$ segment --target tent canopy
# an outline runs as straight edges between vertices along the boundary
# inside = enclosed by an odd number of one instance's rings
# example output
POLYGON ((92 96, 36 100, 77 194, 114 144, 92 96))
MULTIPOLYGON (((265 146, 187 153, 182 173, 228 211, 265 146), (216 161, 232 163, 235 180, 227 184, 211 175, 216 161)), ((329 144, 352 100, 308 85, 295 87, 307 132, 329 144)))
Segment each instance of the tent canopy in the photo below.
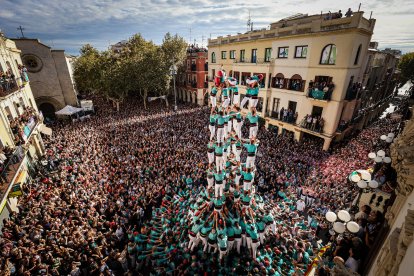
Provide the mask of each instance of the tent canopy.
POLYGON ((67 104, 64 108, 54 113, 57 115, 70 115, 74 114, 83 110, 83 108, 79 108, 68 105, 67 104))

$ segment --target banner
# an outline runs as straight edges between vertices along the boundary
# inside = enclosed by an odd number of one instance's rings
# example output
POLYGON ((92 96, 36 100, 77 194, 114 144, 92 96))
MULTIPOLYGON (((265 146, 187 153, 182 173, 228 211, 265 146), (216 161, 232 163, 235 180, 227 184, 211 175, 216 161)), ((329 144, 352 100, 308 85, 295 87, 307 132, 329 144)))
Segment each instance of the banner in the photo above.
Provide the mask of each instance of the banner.
POLYGON ((148 97, 148 102, 150 102, 158 99, 162 99, 166 100, 166 96, 164 95, 165 96, 153 97, 148 97))

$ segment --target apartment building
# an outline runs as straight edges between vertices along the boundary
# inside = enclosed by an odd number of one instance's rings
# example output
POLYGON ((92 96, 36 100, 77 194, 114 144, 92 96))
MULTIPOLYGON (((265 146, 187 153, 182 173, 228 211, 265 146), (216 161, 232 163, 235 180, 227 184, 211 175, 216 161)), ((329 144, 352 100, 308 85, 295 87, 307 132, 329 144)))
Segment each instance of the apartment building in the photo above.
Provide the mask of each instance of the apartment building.
POLYGON ((207 49, 194 46, 195 45, 190 45, 187 50, 187 54, 185 59, 183 71, 179 72, 177 79, 177 98, 183 101, 195 103, 201 106, 202 105, 207 104, 206 100, 209 99, 204 95, 207 95, 208 85, 207 81, 208 81, 207 75, 208 71, 208 61, 207 49))
POLYGON ((18 199, 22 193, 21 191, 24 184, 30 177, 28 173, 33 166, 35 161, 43 155, 44 151, 44 147, 40 132, 49 130, 42 124, 43 120, 42 114, 38 112, 30 85, 30 80, 28 77, 20 56, 21 52, 13 41, 6 38, 0 32, 0 228, 4 219, 13 211, 17 211, 18 199))
POLYGON ((363 67, 366 63, 368 48, 375 25, 375 19, 363 17, 364 12, 354 12, 350 17, 337 17, 331 14, 305 15, 301 14, 272 23, 269 29, 255 30, 243 34, 231 35, 208 40, 209 88, 213 85, 212 80, 218 70, 224 69, 228 76, 233 76, 239 80, 239 91, 245 95, 245 81, 250 75, 263 74, 259 96, 258 112, 266 121, 266 126, 276 128, 279 132, 290 131, 294 133, 295 138, 299 140, 305 135, 311 135, 319 137, 324 140, 323 149, 328 149, 332 141, 338 134, 338 126, 341 121, 350 121, 354 115, 358 88, 363 76, 363 67), (317 124, 307 122, 310 116, 317 119, 317 124), (284 110, 289 110, 287 118, 284 110))

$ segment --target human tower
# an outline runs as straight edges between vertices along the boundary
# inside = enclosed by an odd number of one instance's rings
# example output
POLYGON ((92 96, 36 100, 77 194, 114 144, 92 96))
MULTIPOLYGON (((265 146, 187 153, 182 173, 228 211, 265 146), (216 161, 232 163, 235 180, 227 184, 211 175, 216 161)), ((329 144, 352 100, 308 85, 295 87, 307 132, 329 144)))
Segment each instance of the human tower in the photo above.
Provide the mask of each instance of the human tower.
POLYGON ((257 249, 264 242, 269 231, 275 232, 275 222, 270 208, 265 207, 262 197, 255 193, 254 180, 256 172, 255 160, 259 142, 257 138, 259 118, 256 111, 259 89, 259 82, 263 79, 263 75, 255 75, 247 79, 247 92, 241 103, 236 78, 227 77, 224 70, 219 70, 210 93, 210 101, 211 107, 209 121, 210 136, 207 151, 209 165, 207 171, 207 187, 199 193, 195 204, 191 206, 189 216, 192 220, 189 231, 189 242, 188 247, 192 252, 201 242, 204 252, 219 252, 219 259, 223 260, 224 256, 234 251, 239 254, 247 248, 255 260, 257 249), (249 133, 248 139, 242 139, 242 127, 245 121, 248 125, 249 133), (249 110, 246 116, 242 116, 241 110, 247 103, 249 110), (247 158, 242 154, 243 150, 247 153, 247 158))

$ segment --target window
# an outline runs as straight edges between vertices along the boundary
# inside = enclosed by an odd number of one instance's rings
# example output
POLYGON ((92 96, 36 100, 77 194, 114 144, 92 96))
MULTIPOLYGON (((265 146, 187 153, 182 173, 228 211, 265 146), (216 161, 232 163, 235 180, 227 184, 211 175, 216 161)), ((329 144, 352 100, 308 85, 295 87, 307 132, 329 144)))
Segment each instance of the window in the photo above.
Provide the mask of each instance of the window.
POLYGON ((308 47, 307 45, 305 46, 296 46, 295 54, 295 58, 306 58, 307 56, 307 51, 308 47))
POLYGON ((230 53, 230 59, 235 59, 235 50, 231 50, 230 53))
POLYGON ((245 50, 240 50, 240 62, 244 62, 245 60, 245 50))
POLYGON ((251 63, 256 63, 257 61, 257 49, 252 49, 251 54, 251 63))
POLYGON ((330 45, 325 46, 325 48, 323 49, 321 57, 320 64, 333 65, 335 64, 336 60, 336 53, 337 55, 336 45, 332 44, 328 44, 330 45))
POLYGON ((361 52, 362 44, 360 44, 357 51, 354 63, 354 65, 357 65, 359 60, 360 52, 361 52))
POLYGON ((315 116, 322 116, 323 111, 323 107, 315 106, 313 106, 312 111, 312 117, 315 116))
POLYGON ((211 80, 214 81, 215 75, 215 69, 212 69, 212 75, 211 80))
POLYGON ((226 54, 227 52, 226 51, 222 51, 221 54, 221 59, 226 59, 226 54))
POLYGON ((278 119, 276 118, 278 118, 279 110, 280 99, 278 98, 273 98, 273 103, 271 117, 278 119))
POLYGON ((260 97, 259 96, 257 104, 256 109, 258 112, 262 112, 263 110, 263 99, 264 98, 260 97))
POLYGON ((293 113, 297 112, 296 111, 297 102, 293 101, 289 101, 288 104, 288 109, 292 110, 293 113))
POLYGON ((278 50, 278 58, 288 58, 288 51, 289 47, 279 47, 278 50))
POLYGON ((265 48, 265 62, 270 62, 271 58, 271 52, 272 48, 265 48))
POLYGON ((216 57, 215 52, 212 52, 211 57, 211 62, 214 63, 216 62, 216 57))

